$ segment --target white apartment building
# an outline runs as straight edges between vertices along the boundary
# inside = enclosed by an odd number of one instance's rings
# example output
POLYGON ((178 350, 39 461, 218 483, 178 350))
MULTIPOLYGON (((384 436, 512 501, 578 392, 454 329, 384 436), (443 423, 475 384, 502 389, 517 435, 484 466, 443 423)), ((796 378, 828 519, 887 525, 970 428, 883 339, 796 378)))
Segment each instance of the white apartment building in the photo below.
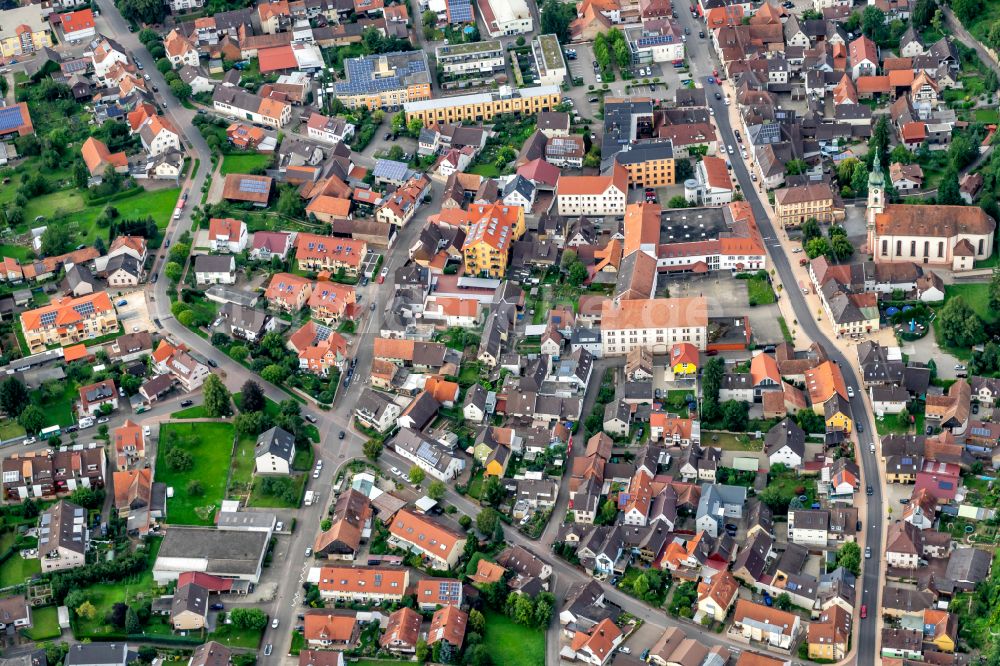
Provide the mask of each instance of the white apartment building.
POLYGON ((688 342, 704 352, 707 344, 708 310, 705 297, 670 298, 612 301, 607 301, 602 305, 601 324, 603 357, 626 355, 638 346, 649 349, 655 354, 666 354, 669 348, 677 343, 688 342))

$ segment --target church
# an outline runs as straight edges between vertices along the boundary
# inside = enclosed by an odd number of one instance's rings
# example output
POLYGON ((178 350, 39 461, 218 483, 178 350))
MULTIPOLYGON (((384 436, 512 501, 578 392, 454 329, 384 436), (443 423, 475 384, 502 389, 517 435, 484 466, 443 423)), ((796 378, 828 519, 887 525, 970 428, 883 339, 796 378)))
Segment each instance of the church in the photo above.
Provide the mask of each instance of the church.
POLYGON ((976 261, 988 259, 993 251, 996 222, 977 206, 885 204, 885 178, 876 156, 875 167, 869 177, 868 185, 867 224, 868 252, 873 255, 875 263, 901 263, 906 262, 943 267, 956 271, 972 270, 976 261))

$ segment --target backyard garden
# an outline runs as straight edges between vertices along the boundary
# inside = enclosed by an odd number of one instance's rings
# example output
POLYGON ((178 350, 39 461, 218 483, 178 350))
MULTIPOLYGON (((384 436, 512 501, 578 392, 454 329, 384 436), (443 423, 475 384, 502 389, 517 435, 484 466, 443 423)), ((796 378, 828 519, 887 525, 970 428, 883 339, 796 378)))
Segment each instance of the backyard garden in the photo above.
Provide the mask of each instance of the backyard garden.
POLYGON ((235 432, 232 424, 219 422, 170 422, 161 424, 157 461, 157 480, 174 489, 173 497, 168 498, 168 513, 171 524, 192 525, 210 525, 225 493, 235 432))

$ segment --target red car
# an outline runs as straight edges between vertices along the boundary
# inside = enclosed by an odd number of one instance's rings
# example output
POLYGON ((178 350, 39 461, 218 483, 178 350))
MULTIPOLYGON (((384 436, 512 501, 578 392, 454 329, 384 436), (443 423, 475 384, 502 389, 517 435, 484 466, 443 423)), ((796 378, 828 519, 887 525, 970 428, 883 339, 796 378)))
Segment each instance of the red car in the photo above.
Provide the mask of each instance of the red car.
POLYGON ((867 607, 866 605, 862 605, 861 609, 860 614, 861 619, 865 619, 867 616, 867 607))

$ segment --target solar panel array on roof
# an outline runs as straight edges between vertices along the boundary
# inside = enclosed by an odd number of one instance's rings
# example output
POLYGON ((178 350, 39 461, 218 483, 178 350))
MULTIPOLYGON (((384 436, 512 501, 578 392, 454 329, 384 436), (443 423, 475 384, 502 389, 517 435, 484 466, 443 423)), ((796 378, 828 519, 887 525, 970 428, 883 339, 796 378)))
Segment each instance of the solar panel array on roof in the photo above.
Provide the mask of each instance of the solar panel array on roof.
POLYGON ((421 51, 408 53, 397 53, 350 58, 345 61, 346 82, 336 84, 335 89, 336 94, 343 95, 374 94, 408 87, 407 78, 416 74, 427 72, 425 57, 421 51), (383 72, 376 72, 376 65, 382 58, 386 59, 388 66, 392 73, 388 75, 383 72))
POLYGON ((439 599, 443 601, 458 603, 461 599, 461 592, 462 588, 461 583, 454 581, 439 582, 439 599))
POLYGON ((432 466, 436 466, 441 456, 441 452, 427 442, 421 442, 417 450, 417 456, 431 464, 432 466))
POLYGON ((94 313, 95 311, 94 307, 92 302, 85 302, 80 304, 74 305, 73 308, 76 312, 82 316, 86 316, 94 313))
POLYGON ((672 34, 667 34, 665 35, 657 35, 641 37, 637 40, 637 46, 641 48, 673 43, 674 41, 672 34))
POLYGON ((473 21, 471 2, 468 0, 448 0, 447 5, 447 9, 448 19, 450 23, 465 23, 473 21))
POLYGON ((378 159, 372 173, 374 178, 381 178, 400 181, 404 180, 408 171, 408 167, 405 163, 397 161, 378 159))
POLYGON ((18 105, 0 108, 0 132, 7 132, 18 128, 25 124, 22 116, 21 109, 18 105))
POLYGON ((263 193, 267 192, 269 183, 263 180, 245 178, 239 180, 239 191, 247 193, 263 193))
POLYGON ((316 334, 315 341, 318 342, 325 341, 330 338, 333 332, 333 329, 329 327, 319 324, 315 324, 315 330, 316 334))
POLYGON ((56 321, 57 313, 54 311, 50 312, 42 313, 40 320, 42 325, 45 326, 53 324, 56 321))

